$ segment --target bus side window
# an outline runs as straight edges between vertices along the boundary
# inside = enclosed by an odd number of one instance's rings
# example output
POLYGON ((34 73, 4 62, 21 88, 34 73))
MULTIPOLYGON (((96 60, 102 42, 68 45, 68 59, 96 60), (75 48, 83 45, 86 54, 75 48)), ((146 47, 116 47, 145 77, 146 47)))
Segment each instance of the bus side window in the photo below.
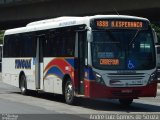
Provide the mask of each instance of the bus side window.
POLYGON ((73 57, 74 56, 75 44, 75 37, 76 33, 75 35, 76 32, 74 31, 72 31, 66 34, 67 35, 66 38, 66 52, 65 56, 69 57, 73 57))
POLYGON ((46 38, 44 40, 43 44, 44 50, 43 48, 44 52, 43 50, 44 56, 45 57, 55 57, 56 55, 56 47, 55 43, 56 45, 55 41, 56 43, 55 39, 55 35, 54 31, 52 31, 48 34, 47 34, 46 38))
POLYGON ((44 56, 47 57, 72 57, 74 56, 75 42, 75 31, 68 31, 64 29, 57 29, 59 30, 50 31, 49 35, 49 39, 45 41, 45 47, 44 56))

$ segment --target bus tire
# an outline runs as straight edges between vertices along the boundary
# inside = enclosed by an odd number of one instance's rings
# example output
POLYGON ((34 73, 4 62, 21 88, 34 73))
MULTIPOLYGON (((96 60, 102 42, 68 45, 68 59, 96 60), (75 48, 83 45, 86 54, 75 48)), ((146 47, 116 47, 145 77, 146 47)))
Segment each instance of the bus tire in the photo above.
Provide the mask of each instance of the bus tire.
POLYGON ((73 86, 72 82, 69 78, 69 81, 68 79, 65 85, 65 89, 64 93, 65 101, 67 104, 72 105, 75 103, 75 99, 73 86))
POLYGON ((129 106, 133 101, 133 99, 119 99, 120 104, 124 106, 129 106))
POLYGON ((20 85, 19 87, 21 91, 22 96, 23 95, 27 95, 27 86, 26 77, 23 73, 20 77, 20 85))

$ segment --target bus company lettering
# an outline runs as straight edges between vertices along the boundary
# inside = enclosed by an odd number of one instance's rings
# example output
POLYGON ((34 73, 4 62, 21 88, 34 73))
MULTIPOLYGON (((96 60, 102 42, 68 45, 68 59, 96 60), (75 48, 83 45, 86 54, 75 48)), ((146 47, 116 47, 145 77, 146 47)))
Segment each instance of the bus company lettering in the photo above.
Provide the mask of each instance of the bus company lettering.
POLYGON ((15 69, 31 69, 31 59, 16 59, 15 62, 15 69))
POLYGON ((63 22, 58 25, 60 26, 67 26, 76 24, 76 21, 66 21, 68 22, 63 22))

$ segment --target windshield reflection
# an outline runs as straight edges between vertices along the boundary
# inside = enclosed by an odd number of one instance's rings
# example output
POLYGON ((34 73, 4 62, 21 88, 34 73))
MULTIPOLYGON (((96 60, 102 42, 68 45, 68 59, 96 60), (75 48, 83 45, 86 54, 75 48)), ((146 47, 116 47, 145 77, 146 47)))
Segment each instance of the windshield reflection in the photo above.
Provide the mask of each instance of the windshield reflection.
POLYGON ((154 43, 153 39, 152 32, 148 30, 106 30, 104 31, 93 31, 93 41, 91 45, 92 45, 92 62, 94 67, 100 69, 112 70, 115 69, 119 70, 123 69, 130 70, 136 70, 151 69, 155 67, 155 56, 154 43))

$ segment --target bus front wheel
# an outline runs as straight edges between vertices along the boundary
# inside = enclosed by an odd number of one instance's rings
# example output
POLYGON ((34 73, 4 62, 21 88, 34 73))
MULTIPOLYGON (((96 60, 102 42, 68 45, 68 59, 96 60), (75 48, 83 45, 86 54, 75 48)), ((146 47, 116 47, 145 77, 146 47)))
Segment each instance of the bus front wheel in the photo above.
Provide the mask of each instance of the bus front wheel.
POLYGON ((133 99, 119 99, 120 104, 124 106, 129 106, 133 101, 133 99))
POLYGON ((23 75, 25 74, 21 75, 20 80, 20 86, 21 94, 26 95, 27 93, 27 84, 25 75, 23 75))
POLYGON ((72 105, 70 104, 74 104, 75 100, 74 92, 73 85, 71 80, 67 80, 66 84, 65 85, 65 92, 64 96, 65 94, 65 99, 66 103, 72 105))

